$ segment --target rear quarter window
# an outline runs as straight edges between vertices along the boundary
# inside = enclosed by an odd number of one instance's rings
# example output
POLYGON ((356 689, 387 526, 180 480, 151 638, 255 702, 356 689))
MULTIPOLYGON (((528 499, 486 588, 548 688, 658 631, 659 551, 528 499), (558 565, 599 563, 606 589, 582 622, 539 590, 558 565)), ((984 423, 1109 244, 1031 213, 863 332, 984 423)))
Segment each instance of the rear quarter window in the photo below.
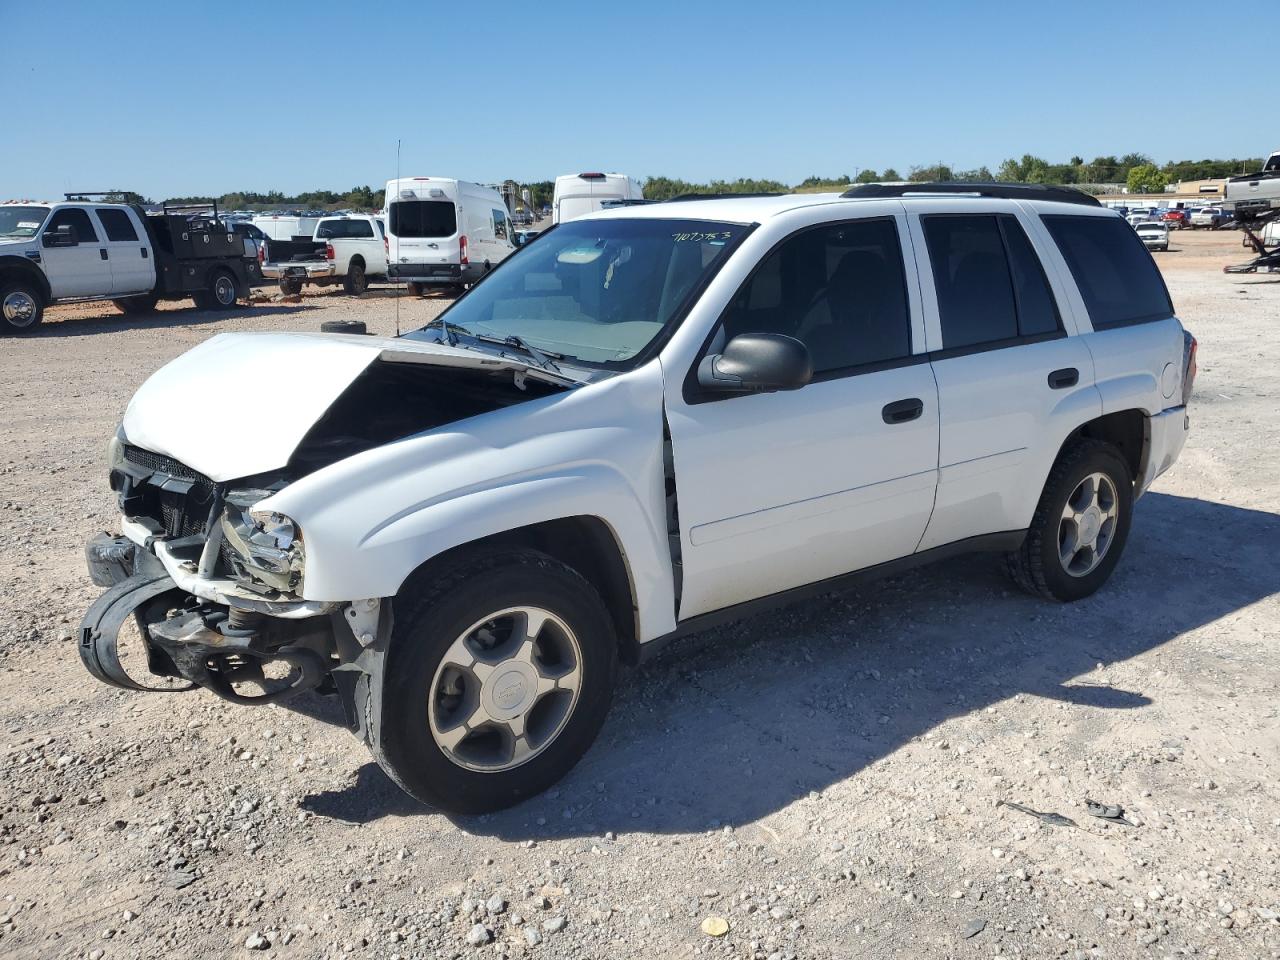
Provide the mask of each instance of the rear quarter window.
POLYGON ((1135 231, 1120 219, 1111 217, 1049 215, 1042 218, 1068 265, 1096 330, 1164 319, 1172 315, 1173 307, 1165 284, 1154 261, 1135 231))

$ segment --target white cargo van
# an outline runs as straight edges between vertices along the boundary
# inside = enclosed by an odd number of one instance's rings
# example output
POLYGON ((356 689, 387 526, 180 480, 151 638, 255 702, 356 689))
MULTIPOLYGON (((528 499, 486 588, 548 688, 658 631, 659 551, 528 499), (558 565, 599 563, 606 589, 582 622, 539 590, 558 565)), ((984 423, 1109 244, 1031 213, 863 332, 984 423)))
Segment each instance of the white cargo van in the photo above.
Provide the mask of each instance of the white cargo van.
POLYGON ((476 281, 515 249, 507 210, 498 191, 475 183, 446 178, 412 177, 387 181, 384 205, 389 280, 407 283, 411 293, 420 294, 426 285, 442 285, 457 288, 476 281))
POLYGON ((587 172, 578 174, 557 176, 555 183, 552 210, 552 224, 568 221, 601 210, 604 202, 611 200, 643 200, 643 190, 638 181, 624 174, 614 173, 587 172))

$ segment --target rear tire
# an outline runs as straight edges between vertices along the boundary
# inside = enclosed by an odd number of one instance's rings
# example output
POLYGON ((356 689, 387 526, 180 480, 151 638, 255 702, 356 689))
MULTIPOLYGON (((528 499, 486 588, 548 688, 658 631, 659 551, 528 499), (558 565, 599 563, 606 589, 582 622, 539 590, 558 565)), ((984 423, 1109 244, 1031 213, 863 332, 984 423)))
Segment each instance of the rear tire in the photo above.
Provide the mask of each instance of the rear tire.
POLYGON ((594 741, 609 710, 617 668, 617 642, 611 619, 598 593, 579 573, 552 558, 530 550, 482 556, 428 582, 412 581, 401 594, 384 676, 379 740, 374 755, 391 778, 416 799, 454 813, 476 814, 505 808, 548 788, 571 769, 594 741))
POLYGON ((278 286, 282 294, 291 296, 300 294, 303 286, 301 281, 294 279, 279 279, 278 286))
POLYGON ((155 295, 145 295, 112 300, 112 303, 125 314, 134 315, 148 314, 155 310, 159 297, 155 295))
POLYGON ((343 280, 343 290, 350 295, 360 295, 368 290, 368 282, 364 265, 360 263, 351 263, 348 268, 347 274, 343 280))
POLYGON ((1012 580, 1028 593, 1069 603, 1091 595, 1107 581, 1123 553, 1132 517, 1133 499, 1133 480, 1128 463, 1115 446, 1097 439, 1080 439, 1064 450, 1051 470, 1022 548, 1006 555, 1006 570, 1012 580))
POLYGON ((412 296, 419 297, 423 295, 424 291, 424 284, 413 282, 408 282, 406 285, 407 293, 412 296))
POLYGON ((207 290, 196 293, 193 297, 197 306, 202 309, 215 310, 227 310, 235 306, 238 298, 237 284, 234 277, 229 271, 219 270, 210 277, 210 285, 207 290))
POLYGON ((21 334, 29 331, 39 324, 43 318, 44 300, 34 283, 24 280, 17 280, 0 284, 0 333, 11 334, 21 334))

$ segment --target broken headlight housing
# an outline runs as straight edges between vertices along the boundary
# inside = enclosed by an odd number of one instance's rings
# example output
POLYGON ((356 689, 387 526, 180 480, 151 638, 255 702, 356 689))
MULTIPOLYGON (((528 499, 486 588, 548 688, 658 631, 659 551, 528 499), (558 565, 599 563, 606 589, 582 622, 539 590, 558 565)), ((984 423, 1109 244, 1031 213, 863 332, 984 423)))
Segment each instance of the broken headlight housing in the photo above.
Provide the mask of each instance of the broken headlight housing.
POLYGON ((227 561, 236 577, 247 588, 261 592, 276 591, 289 594, 299 594, 302 584, 305 560, 302 534, 296 523, 286 515, 254 508, 256 504, 268 491, 253 491, 248 494, 237 492, 229 494, 221 523, 222 535, 228 548, 227 561))

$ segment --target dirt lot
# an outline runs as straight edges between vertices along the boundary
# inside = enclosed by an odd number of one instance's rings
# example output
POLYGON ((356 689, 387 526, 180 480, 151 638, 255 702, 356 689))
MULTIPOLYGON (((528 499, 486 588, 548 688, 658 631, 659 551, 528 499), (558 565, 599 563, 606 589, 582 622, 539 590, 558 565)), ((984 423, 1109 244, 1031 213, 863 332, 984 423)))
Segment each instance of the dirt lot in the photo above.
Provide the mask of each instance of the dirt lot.
MULTIPOLYGON (((625 678, 604 735, 560 788, 501 815, 453 820, 407 801, 341 727, 336 703, 316 696, 286 708, 241 709, 203 693, 169 697, 124 694, 92 681, 79 664, 70 638, 95 593, 82 567, 83 541, 115 524, 102 453, 133 389, 162 363, 218 331, 316 329, 321 319, 364 318, 377 333, 393 333, 397 300, 382 290, 358 300, 327 292, 221 315, 178 309, 139 321, 102 306, 54 309, 35 335, 0 342, 0 380, 9 399, 0 432, 0 727, 0 956, 44 958, 317 957, 910 957, 1280 957, 1280 728, 1275 690, 1280 689, 1280 379, 1280 276, 1225 277, 1220 266, 1245 258, 1236 234, 1175 233, 1173 251, 1159 255, 1181 317, 1202 342, 1191 438, 1179 464, 1140 503, 1124 562, 1102 593, 1071 607, 1037 602, 1009 588, 993 558, 957 561, 691 638, 625 678), (1086 813, 1085 798, 1123 805, 1131 825, 1112 825, 1086 813), (1049 825, 998 800, 1068 816, 1075 825, 1049 825), (715 940, 699 930, 707 916, 725 918, 729 933, 715 940)), ((242 387, 284 397, 289 370, 254 370, 247 355, 242 387)), ((401 327, 423 324, 445 301, 398 299, 401 327)))

